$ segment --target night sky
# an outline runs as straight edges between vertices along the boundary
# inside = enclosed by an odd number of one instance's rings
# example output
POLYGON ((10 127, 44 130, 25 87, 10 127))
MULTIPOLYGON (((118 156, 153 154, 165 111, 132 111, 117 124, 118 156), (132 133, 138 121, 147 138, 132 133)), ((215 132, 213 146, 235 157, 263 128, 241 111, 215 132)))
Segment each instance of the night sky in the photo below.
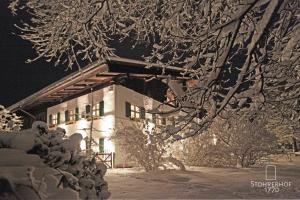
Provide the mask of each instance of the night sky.
MULTIPOLYGON (((14 27, 14 24, 21 24, 21 20, 27 23, 30 23, 30 17, 25 13, 20 13, 16 16, 12 15, 8 8, 8 0, 0 0, 0 65, 1 69, 0 74, 0 105, 8 106, 11 105, 41 89, 57 80, 58 80, 72 72, 71 70, 66 71, 67 67, 65 66, 59 66, 55 67, 53 63, 49 63, 42 59, 29 64, 24 62, 29 58, 34 58, 36 55, 34 50, 30 42, 22 40, 21 38, 13 34, 18 32, 17 28, 14 27)), ((116 48, 116 55, 123 57, 135 59, 140 59, 142 55, 149 55, 151 51, 148 45, 142 44, 137 45, 134 49, 131 48, 134 42, 131 37, 121 43, 115 42, 119 40, 112 41, 110 45, 116 48)), ((74 67, 73 72, 79 68, 74 67)))
POLYGON ((0 0, 0 69, 1 67, 0 76, 0 105, 8 106, 24 98, 41 89, 51 83, 70 73, 70 70, 66 71, 66 66, 60 66, 54 67, 53 63, 48 63, 42 59, 30 64, 25 63, 26 59, 32 58, 36 55, 34 50, 32 49, 32 45, 28 42, 11 33, 16 33, 17 31, 13 24, 20 22, 21 18, 26 20, 26 16, 21 14, 17 16, 13 16, 7 8, 8 4, 8 0, 0 0))

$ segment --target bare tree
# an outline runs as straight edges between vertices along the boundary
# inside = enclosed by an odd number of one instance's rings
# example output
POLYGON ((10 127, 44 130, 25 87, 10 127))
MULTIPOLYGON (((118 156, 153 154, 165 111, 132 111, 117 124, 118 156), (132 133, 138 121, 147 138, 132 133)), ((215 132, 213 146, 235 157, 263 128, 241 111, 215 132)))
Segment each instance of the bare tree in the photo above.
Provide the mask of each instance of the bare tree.
POLYGON ((277 153, 277 139, 273 133, 267 130, 266 125, 267 120, 263 118, 263 114, 250 111, 239 115, 235 115, 227 119, 216 118, 206 134, 197 136, 184 141, 185 145, 184 156, 186 163, 193 165, 220 167, 237 167, 235 166, 248 167, 268 159, 269 155, 277 153))
POLYGON ((290 146, 293 150, 293 152, 297 152, 299 150, 298 145, 300 141, 300 127, 299 123, 300 117, 300 111, 299 100, 297 100, 292 103, 294 104, 281 103, 275 102, 277 103, 271 103, 272 107, 268 109, 268 113, 270 117, 269 116, 267 127, 270 131, 274 132, 278 138, 278 141, 283 150, 286 150, 285 146, 290 146))
POLYGON ((147 0, 143 1, 135 0, 69 0, 11 0, 11 8, 13 12, 20 8, 26 9, 32 16, 31 24, 23 24, 19 27, 22 32, 21 37, 32 42, 38 54, 37 58, 44 57, 57 63, 67 63, 70 68, 74 64, 80 65, 83 61, 91 62, 102 58, 107 59, 115 54, 110 41, 115 40, 123 41, 128 37, 137 44, 147 45, 153 52, 149 55, 145 55, 145 59, 153 63, 158 63, 163 67, 171 65, 183 68, 187 71, 181 75, 197 80, 187 87, 170 79, 166 81, 176 97, 170 102, 179 105, 172 112, 183 111, 183 115, 176 121, 175 128, 169 129, 167 136, 177 139, 183 139, 200 133, 210 125, 214 118, 231 109, 239 110, 247 106, 256 107, 262 102, 279 101, 292 101, 298 98, 300 93, 299 68, 300 13, 298 0, 206 0, 202 1, 186 0, 179 1, 169 0, 147 0))

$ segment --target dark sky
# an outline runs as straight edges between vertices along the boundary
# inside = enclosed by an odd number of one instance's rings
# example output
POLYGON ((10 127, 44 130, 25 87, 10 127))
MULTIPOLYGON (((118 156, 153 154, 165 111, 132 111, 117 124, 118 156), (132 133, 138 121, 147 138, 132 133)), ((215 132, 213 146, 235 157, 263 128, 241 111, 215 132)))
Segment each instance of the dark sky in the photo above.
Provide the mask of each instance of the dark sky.
MULTIPOLYGON (((30 42, 22 40, 21 38, 13 34, 19 31, 14 26, 14 24, 21 24, 21 20, 27 23, 30 23, 30 19, 26 13, 20 13, 16 16, 12 15, 8 8, 8 0, 0 0, 0 80, 0 105, 9 106, 28 96, 68 74, 72 71, 70 70, 66 71, 67 67, 65 66, 60 66, 54 67, 54 63, 49 63, 42 59, 26 65, 25 61, 29 58, 34 58, 36 54, 30 42)), ((150 50, 149 46, 142 44, 137 45, 133 51, 131 48, 134 43, 130 38, 120 43, 116 43, 117 39, 109 45, 111 45, 116 48, 116 54, 122 57, 139 59, 143 55, 150 55, 150 50)), ((75 66, 73 70, 74 72, 77 68, 75 66)))
POLYGON ((13 16, 7 8, 8 0, 0 0, 0 72, 0 105, 8 106, 24 98, 66 75, 71 71, 66 72, 66 67, 62 66, 54 67, 54 65, 43 60, 37 61, 31 64, 25 64, 26 59, 34 57, 35 53, 30 43, 12 34, 12 33, 17 31, 13 24, 20 22, 21 19, 27 19, 24 15, 13 16))

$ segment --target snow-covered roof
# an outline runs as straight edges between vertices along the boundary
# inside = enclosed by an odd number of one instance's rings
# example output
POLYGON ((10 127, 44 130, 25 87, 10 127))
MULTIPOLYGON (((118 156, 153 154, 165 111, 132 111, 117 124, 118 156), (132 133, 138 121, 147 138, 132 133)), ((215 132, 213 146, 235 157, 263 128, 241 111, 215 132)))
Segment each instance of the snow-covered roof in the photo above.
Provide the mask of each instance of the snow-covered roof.
POLYGON ((117 57, 112 57, 106 60, 100 60, 85 67, 81 70, 73 73, 59 80, 22 100, 8 107, 9 110, 14 111, 21 109, 29 109, 46 104, 52 104, 61 102, 84 92, 88 91, 92 88, 100 88, 111 84, 116 77, 128 76, 140 78, 149 78, 154 77, 161 78, 165 78, 170 75, 174 76, 180 79, 184 78, 178 75, 186 70, 184 69, 172 66, 162 66, 160 65, 137 60, 117 57))

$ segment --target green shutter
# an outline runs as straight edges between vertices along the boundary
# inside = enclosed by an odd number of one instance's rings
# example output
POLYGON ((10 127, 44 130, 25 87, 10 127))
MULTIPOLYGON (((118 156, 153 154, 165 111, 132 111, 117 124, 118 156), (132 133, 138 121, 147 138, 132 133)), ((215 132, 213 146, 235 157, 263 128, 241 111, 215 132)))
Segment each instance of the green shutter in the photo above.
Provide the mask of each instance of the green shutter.
POLYGON ((70 118, 69 117, 69 111, 67 109, 65 112, 65 122, 69 122, 70 118))
POLYGON ((99 104, 99 108, 100 110, 99 114, 100 116, 104 116, 104 101, 101 101, 99 104))
POLYGON ((104 153, 104 138, 100 138, 99 141, 99 151, 100 153, 104 153))
POLYGON ((145 108, 144 107, 140 107, 140 117, 141 119, 145 119, 145 108))
POLYGON ((61 122, 60 117, 60 112, 58 112, 57 115, 57 124, 60 124, 60 120, 61 122))
POLYGON ((52 125, 53 121, 53 117, 51 113, 49 116, 49 124, 52 125))
POLYGON ((78 121, 79 119, 79 108, 77 106, 75 109, 75 120, 78 121))
POLYGON ((127 117, 131 117, 131 107, 130 109, 131 105, 129 102, 125 102, 125 116, 127 117))

